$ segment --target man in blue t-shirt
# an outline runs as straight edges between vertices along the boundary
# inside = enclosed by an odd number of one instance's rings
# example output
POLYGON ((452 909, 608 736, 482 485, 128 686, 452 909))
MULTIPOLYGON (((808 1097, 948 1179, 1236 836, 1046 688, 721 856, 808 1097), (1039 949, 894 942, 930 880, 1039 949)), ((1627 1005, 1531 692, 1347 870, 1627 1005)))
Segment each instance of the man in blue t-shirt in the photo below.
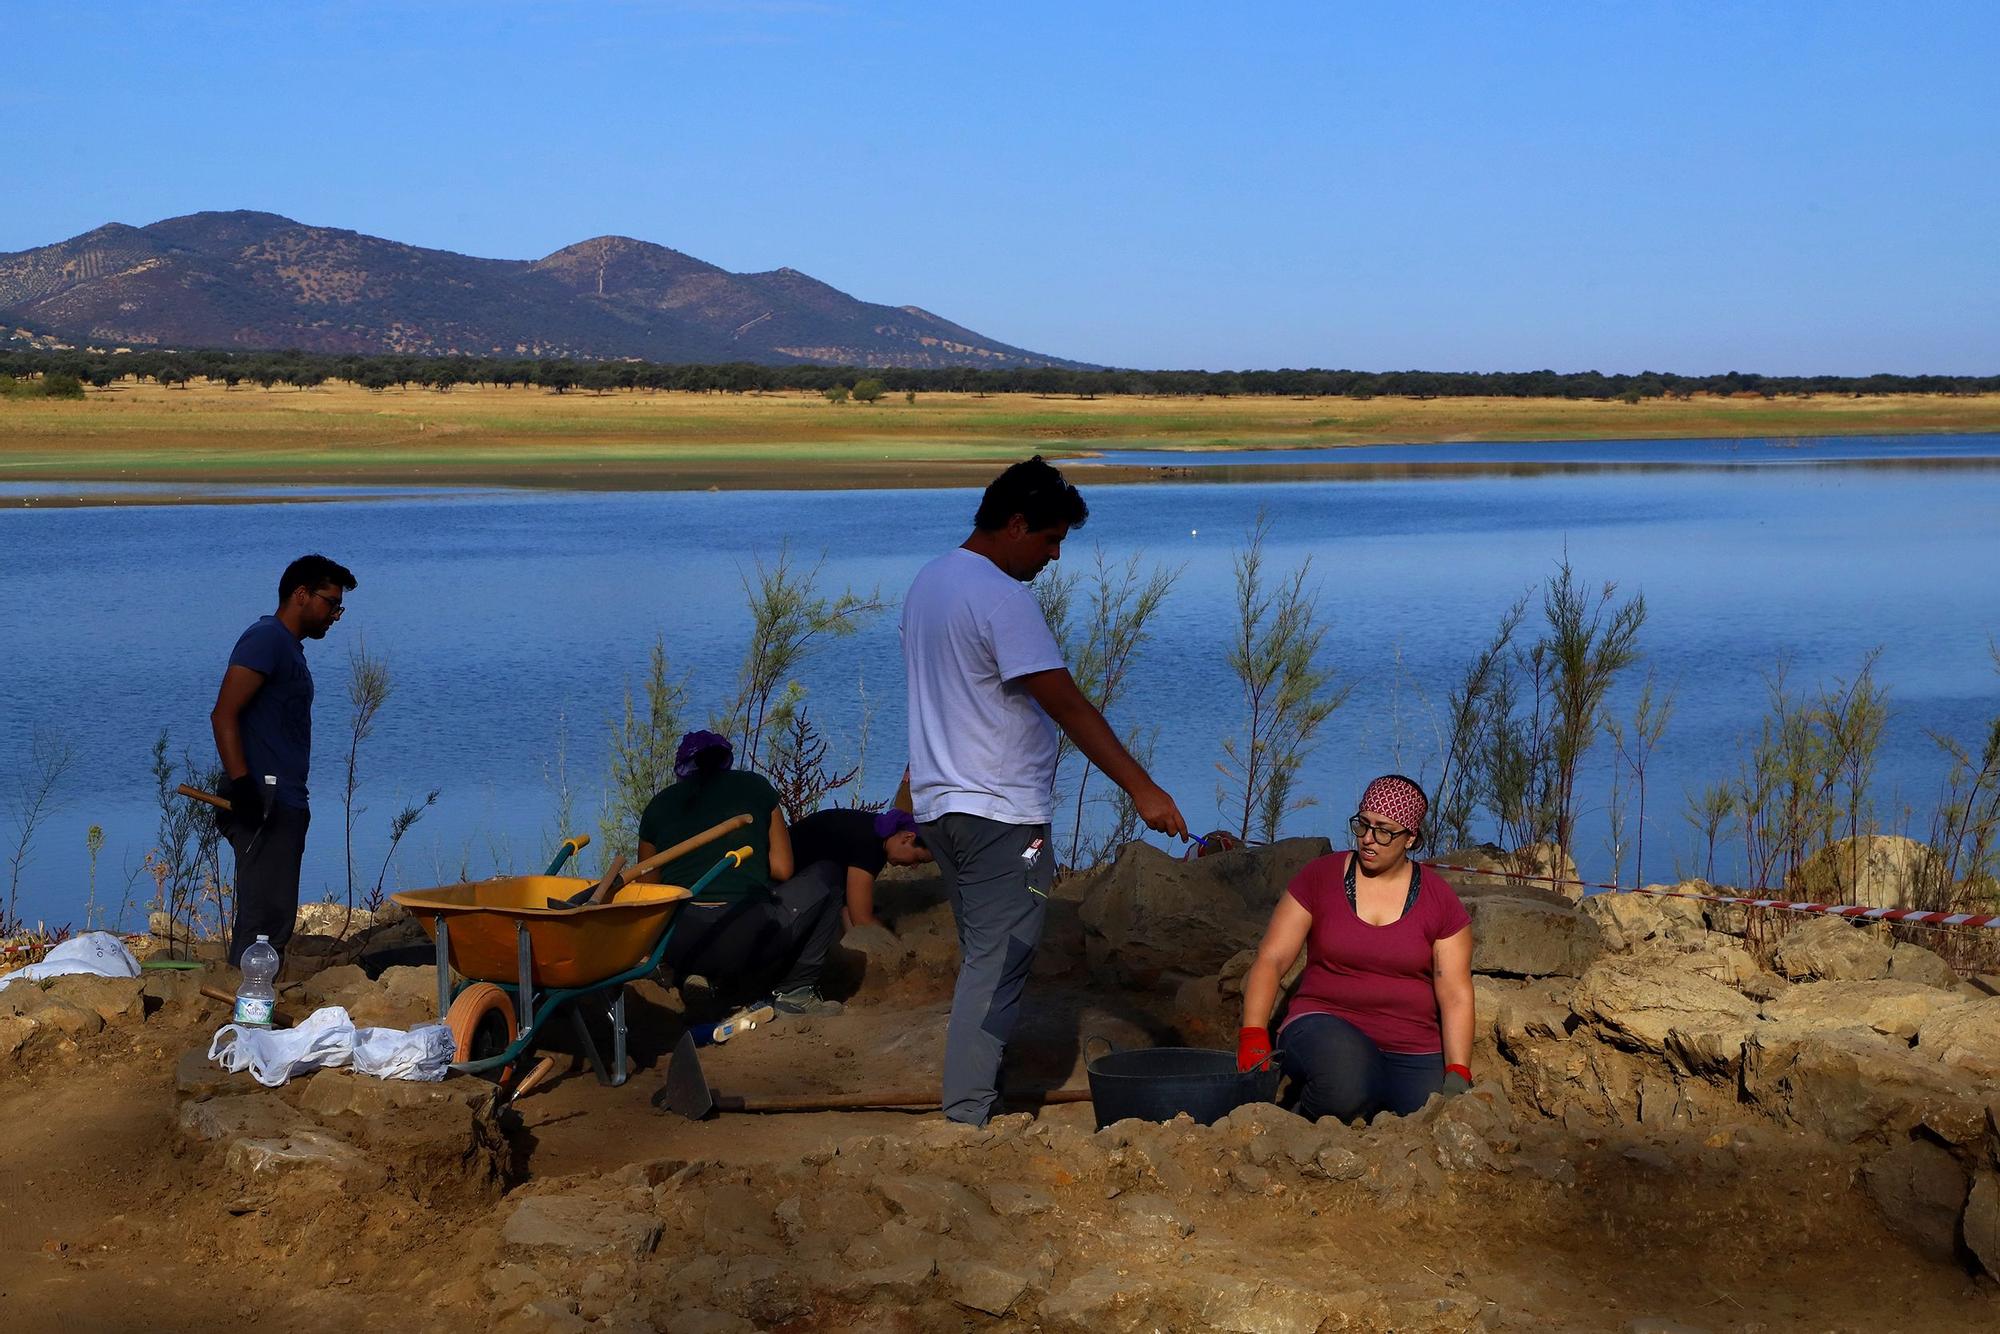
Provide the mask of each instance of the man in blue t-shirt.
POLYGON ((985 490, 966 542, 923 567, 905 598, 902 627, 909 707, 910 790, 923 841, 935 855, 957 924, 961 960, 947 1032, 942 1107, 950 1120, 983 1125, 995 1111, 1001 1063, 1039 941, 1054 870, 1051 826, 1059 731, 1130 797, 1141 820, 1153 831, 1186 838, 1186 824, 1175 802, 1131 755, 1073 679, 1027 583, 1060 555, 1061 542, 1089 515, 1085 502, 1060 471, 1038 456, 1009 468, 985 490))
POLYGON ((223 793, 232 807, 217 819, 236 856, 236 912, 227 962, 234 966, 260 933, 282 952, 291 938, 298 905, 300 869, 309 817, 308 791, 313 683, 302 646, 304 639, 320 639, 344 613, 344 595, 356 587, 355 576, 338 563, 316 553, 293 560, 280 577, 278 611, 255 622, 236 641, 210 720, 226 780, 223 793))

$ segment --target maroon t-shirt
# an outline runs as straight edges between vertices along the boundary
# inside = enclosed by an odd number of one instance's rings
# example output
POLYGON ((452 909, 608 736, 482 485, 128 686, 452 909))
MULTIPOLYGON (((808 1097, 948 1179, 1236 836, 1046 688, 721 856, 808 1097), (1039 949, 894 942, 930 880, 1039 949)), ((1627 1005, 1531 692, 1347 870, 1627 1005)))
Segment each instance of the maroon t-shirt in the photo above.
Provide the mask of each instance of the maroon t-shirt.
POLYGON ((1306 1014, 1329 1013, 1351 1022, 1386 1052, 1429 1053, 1443 1050, 1433 979, 1433 944, 1469 926, 1469 916, 1450 884, 1427 866, 1420 867, 1418 901, 1395 922, 1377 927, 1360 919, 1346 897, 1344 879, 1348 853, 1338 852, 1314 860, 1297 872, 1287 892, 1313 916, 1306 943, 1306 966, 1285 1022, 1306 1014))

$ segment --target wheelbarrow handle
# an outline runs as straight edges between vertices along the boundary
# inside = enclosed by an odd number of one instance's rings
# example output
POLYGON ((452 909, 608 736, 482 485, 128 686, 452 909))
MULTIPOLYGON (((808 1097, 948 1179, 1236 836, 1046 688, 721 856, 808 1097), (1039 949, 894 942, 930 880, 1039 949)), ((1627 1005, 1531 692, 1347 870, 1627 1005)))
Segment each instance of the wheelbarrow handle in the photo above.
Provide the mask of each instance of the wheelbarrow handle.
POLYGON ((724 821, 684 841, 659 852, 637 863, 626 870, 621 883, 629 884, 654 870, 753 822, 753 818, 746 813, 724 821))

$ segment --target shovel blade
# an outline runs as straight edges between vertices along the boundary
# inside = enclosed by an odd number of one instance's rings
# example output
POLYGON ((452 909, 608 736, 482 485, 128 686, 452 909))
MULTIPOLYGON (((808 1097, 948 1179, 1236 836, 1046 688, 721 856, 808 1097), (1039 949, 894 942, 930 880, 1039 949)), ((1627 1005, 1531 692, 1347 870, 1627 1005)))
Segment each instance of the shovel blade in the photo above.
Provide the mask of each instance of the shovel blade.
POLYGON ((670 1057, 664 1083, 651 1099, 656 1110, 675 1113, 691 1120, 703 1120, 715 1111, 714 1094, 707 1082, 692 1034, 683 1032, 670 1057))

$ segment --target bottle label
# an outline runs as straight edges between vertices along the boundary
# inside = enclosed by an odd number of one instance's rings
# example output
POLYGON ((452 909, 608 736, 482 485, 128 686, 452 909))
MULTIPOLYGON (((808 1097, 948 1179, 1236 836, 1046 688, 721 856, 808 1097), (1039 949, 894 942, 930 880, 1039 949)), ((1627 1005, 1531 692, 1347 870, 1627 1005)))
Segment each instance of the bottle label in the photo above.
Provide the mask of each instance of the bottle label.
POLYGON ((254 997, 238 996, 235 1002, 233 1021, 238 1024, 266 1027, 270 1026, 274 1003, 271 999, 254 997))

